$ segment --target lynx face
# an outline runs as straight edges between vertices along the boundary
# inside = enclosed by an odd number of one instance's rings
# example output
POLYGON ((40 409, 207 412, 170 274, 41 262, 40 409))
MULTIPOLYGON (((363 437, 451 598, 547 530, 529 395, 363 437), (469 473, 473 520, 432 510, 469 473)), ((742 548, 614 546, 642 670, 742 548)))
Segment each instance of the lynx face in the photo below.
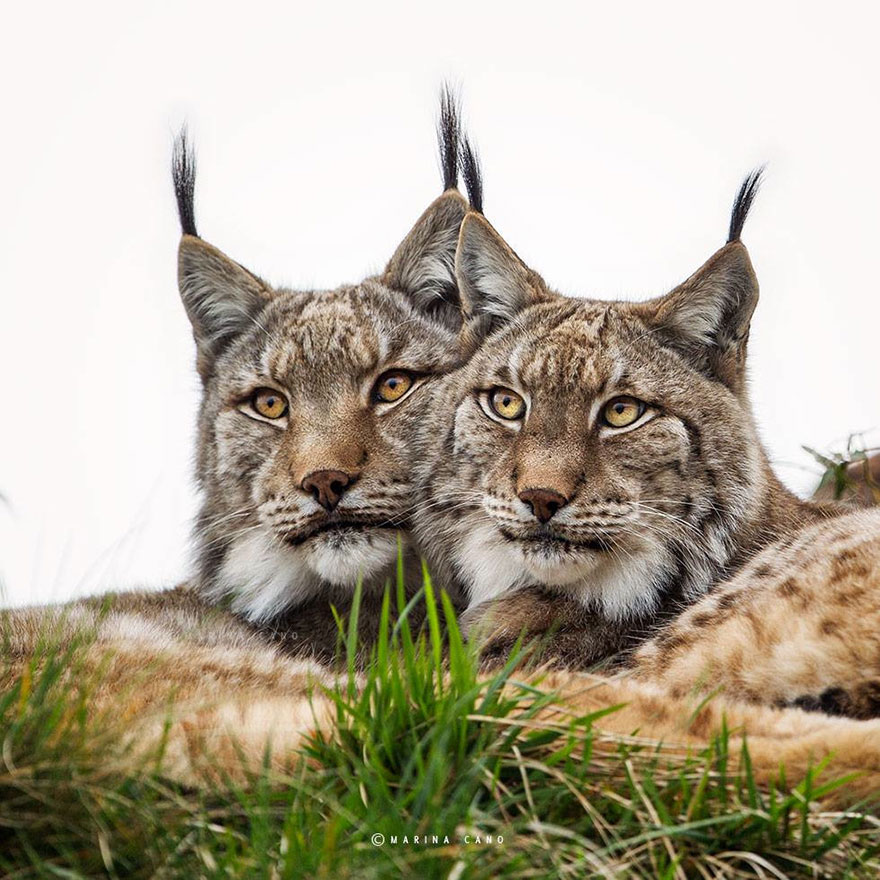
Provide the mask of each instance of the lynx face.
POLYGON ((455 190, 447 190, 422 216, 380 276, 334 290, 301 292, 275 289, 197 237, 192 219, 192 158, 183 143, 177 153, 175 176, 184 232, 179 255, 179 290, 193 326, 204 392, 199 420, 197 475, 205 500, 197 522, 198 589, 215 600, 228 595, 233 609, 256 621, 265 621, 314 596, 332 594, 334 586, 350 592, 361 577, 366 588, 384 583, 397 559, 399 534, 408 528, 414 486, 409 442, 429 385, 458 362, 457 337, 451 328, 460 314, 453 274, 454 246, 467 203, 455 190))
POLYGON ((413 491, 408 439, 421 409, 426 383, 455 364, 455 336, 416 311, 405 296, 374 280, 348 289, 308 293, 275 290, 257 318, 216 365, 206 386, 201 420, 199 473, 209 499, 199 523, 203 540, 203 576, 210 593, 231 593, 234 607, 260 619, 319 593, 326 583, 352 589, 360 576, 368 585, 386 577, 397 557, 398 533, 407 531, 413 491))
POLYGON ((473 605, 518 587, 546 587, 617 620, 651 613, 664 596, 690 597, 703 591, 728 564, 757 510, 763 481, 769 478, 743 388, 745 347, 749 319, 757 299, 757 286, 745 248, 735 239, 690 278, 665 297, 643 303, 569 300, 551 292, 537 275, 525 267, 483 218, 471 213, 462 225, 457 260, 460 292, 471 317, 468 331, 478 349, 468 364, 442 381, 433 394, 428 465, 420 472, 424 506, 417 516, 417 535, 447 579, 463 583, 473 605))

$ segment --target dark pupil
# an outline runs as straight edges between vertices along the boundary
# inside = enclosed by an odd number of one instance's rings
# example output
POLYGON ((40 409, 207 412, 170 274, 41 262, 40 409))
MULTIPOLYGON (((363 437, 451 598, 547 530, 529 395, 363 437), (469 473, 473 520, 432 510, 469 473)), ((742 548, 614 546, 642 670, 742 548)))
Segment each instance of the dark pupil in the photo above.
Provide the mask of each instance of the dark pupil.
POLYGON ((401 379, 394 377, 387 379, 387 383, 390 390, 395 390, 399 383, 401 379))
POLYGON ((502 406, 505 408, 511 407, 510 406, 512 402, 512 398, 509 396, 504 396, 502 399, 502 406))
POLYGON ((274 408, 276 400, 275 398, 270 396, 270 397, 266 398, 266 406, 271 409, 274 408))
POLYGON ((621 403, 617 403, 614 407, 615 412, 619 415, 623 414, 627 407, 626 404, 621 403))

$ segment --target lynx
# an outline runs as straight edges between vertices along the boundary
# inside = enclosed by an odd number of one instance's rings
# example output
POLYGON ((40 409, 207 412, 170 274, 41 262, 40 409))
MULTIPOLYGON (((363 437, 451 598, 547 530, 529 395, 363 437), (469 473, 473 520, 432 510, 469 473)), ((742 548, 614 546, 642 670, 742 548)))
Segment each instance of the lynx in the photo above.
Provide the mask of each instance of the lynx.
POLYGON ((230 724, 239 743, 254 735, 259 753, 271 728, 284 743, 297 741, 297 714, 283 701, 303 692, 310 681, 329 681, 327 670, 312 661, 332 658, 338 634, 331 602, 344 611, 358 580, 363 584, 362 636, 378 623, 376 592, 395 571, 401 543, 410 567, 417 566, 406 533, 412 511, 413 479, 410 437, 428 386, 460 361, 456 331, 462 320, 454 277, 454 250, 467 203, 457 190, 458 114, 452 95, 443 94, 439 128, 444 191, 421 216, 380 275, 324 292, 276 289, 198 236, 194 212, 195 159, 184 130, 174 146, 173 178, 182 230, 178 261, 180 295, 192 326, 203 393, 198 418, 196 472, 203 501, 196 525, 197 569, 192 584, 160 593, 133 593, 74 602, 64 607, 14 610, 3 614, 4 684, 10 684, 37 655, 44 638, 60 650, 80 638, 91 642, 85 666, 105 676, 90 708, 131 719, 132 729, 162 733, 167 702, 173 691, 182 709, 196 713, 172 740, 171 750, 185 754, 190 737, 215 737, 230 724))
MULTIPOLYGON (((197 441, 197 476, 204 500, 196 525, 198 568, 193 588, 210 603, 225 603, 236 614, 279 637, 289 649, 321 653, 334 648, 336 627, 329 603, 345 606, 360 579, 369 604, 394 572, 400 536, 405 535, 412 510, 413 481, 410 444, 427 386, 459 362, 455 330, 460 318, 453 274, 454 246, 467 203, 456 190, 451 163, 446 162, 446 192, 429 207, 395 253, 382 275, 330 291, 277 291, 197 237, 192 215, 192 157, 181 143, 174 171, 183 229, 179 258, 180 292, 194 330, 203 394, 197 441)), ((457 122, 452 104, 444 103, 442 152, 455 157, 457 122)))
POLYGON ((823 759, 832 775, 854 772, 838 801, 875 797, 880 785, 880 721, 830 717, 804 709, 867 717, 879 714, 880 511, 849 513, 844 508, 801 501, 779 483, 759 442, 744 383, 748 329, 758 296, 757 281, 740 234, 760 181, 755 173, 744 182, 734 204, 727 242, 704 266, 666 296, 642 303, 574 301, 554 293, 505 243, 477 209, 461 225, 455 270, 466 320, 461 337, 473 356, 464 366, 435 384, 421 435, 420 494, 414 531, 439 580, 464 592, 471 606, 461 619, 492 660, 522 635, 545 635, 546 656, 561 670, 537 674, 535 680, 558 691, 562 702, 541 712, 543 717, 577 717, 618 707, 594 723, 604 731, 703 749, 720 732, 731 737, 731 755, 748 736, 750 763, 758 782, 777 778, 780 766, 796 776, 823 759), (572 671, 612 657, 630 667, 613 676, 572 671))
POLYGON ((505 655, 518 636, 552 633, 547 649, 557 664, 581 668, 627 653, 680 611, 712 592, 636 655, 644 677, 688 694, 701 674, 712 684, 729 680, 733 696, 787 703, 865 678, 874 692, 880 665, 875 620, 880 604, 880 512, 843 516, 834 507, 800 501, 777 480, 759 440, 746 389, 746 348, 759 286, 740 233, 759 185, 760 172, 748 176, 734 203, 727 243, 690 277, 664 297, 638 303, 564 299, 516 256, 482 215, 470 212, 462 224, 456 264, 469 344, 479 346, 467 364, 434 386, 420 484, 425 502, 415 516, 415 532, 442 581, 459 585, 470 601, 463 623, 485 636, 487 655, 505 655), (775 660, 753 674, 750 664, 769 651, 775 660), (848 602, 867 615, 846 625, 848 602), (767 678, 785 674, 786 682, 768 690, 767 678), (813 644, 795 650, 808 633, 813 644), (860 633, 857 648, 847 636, 860 633))
MULTIPOLYGON (((721 731, 729 735, 733 763, 738 760, 737 742, 748 735, 751 772, 758 783, 776 779, 781 764, 794 777, 824 759, 832 775, 855 771, 848 785, 832 794, 840 803, 875 794, 880 784, 880 721, 858 721, 745 702, 759 695, 734 687, 720 698, 706 699, 696 667, 688 664, 687 650, 707 668, 697 651, 717 642, 716 634, 733 622, 732 605, 748 616, 749 602, 781 594, 776 614, 789 620, 778 641, 793 659, 799 647, 796 619, 820 591, 855 600, 871 598, 864 578, 876 571, 878 518, 874 513, 839 517, 833 508, 803 504, 779 486, 756 439, 743 381, 747 325, 758 293, 740 234, 757 180, 749 180, 736 201, 729 243, 699 272, 666 298, 644 305, 575 303, 556 297, 508 249, 480 214, 470 213, 462 225, 456 263, 459 291, 466 318, 461 335, 462 351, 477 351, 473 362, 428 386, 423 415, 418 476, 421 488, 446 488, 425 498, 415 515, 418 535, 447 585, 460 584, 474 602, 477 622, 488 607, 497 642, 505 648, 527 623, 532 631, 562 627, 554 648, 563 661, 579 666, 645 638, 633 621, 648 629, 689 601, 697 603, 637 655, 634 679, 558 672, 537 679, 560 694, 560 703, 541 710, 543 718, 563 719, 617 706, 594 723, 604 731, 700 748, 721 731), (584 441, 584 424, 593 426, 602 414, 610 424, 590 438, 594 455, 614 439, 611 462, 592 461, 593 492, 576 485, 586 503, 558 541, 547 526, 564 508, 545 481, 559 463, 576 468, 570 451, 584 441), (614 425, 633 416, 628 406, 600 407, 604 395, 643 402, 629 425, 614 425), (800 593, 779 572, 791 559, 803 562, 800 593), (719 605, 712 621, 687 621, 712 601, 719 605), (511 459, 510 441, 519 446, 514 475, 496 479, 511 459), (641 429, 645 448, 628 449, 621 443, 641 429), (486 525, 494 514, 509 533, 496 537, 486 525), (591 556, 620 567, 619 582, 591 556), (678 626, 697 634, 690 642, 676 637, 678 626), (527 511, 540 525, 510 521, 527 511), (765 591, 738 587, 761 578, 765 591), (617 479, 614 499, 599 495, 617 479), (775 557, 777 569, 763 570, 767 557, 775 557), (534 472, 537 484, 515 484, 534 472), (773 543, 787 533, 788 551, 773 543), (479 477, 495 479, 487 493, 479 477), (504 272, 514 266, 514 284, 504 272), (806 565, 807 547, 816 549, 806 565)), ((323 696, 289 693, 277 702, 289 715, 266 713, 249 746, 283 728, 275 742, 291 747, 304 732, 327 729, 331 706, 323 696)), ((856 681, 852 655, 847 659, 839 642, 833 676, 791 678, 794 694, 817 693, 822 708, 844 705, 843 695, 828 692, 829 681, 856 681)), ((465 170, 473 207, 480 209, 479 176, 472 153, 464 148, 465 170)), ((766 677, 791 671, 780 662, 766 664, 766 677)), ((822 662, 803 654, 802 670, 822 662)), ((858 638, 877 628, 867 617, 858 638)), ((772 638, 759 646, 772 652, 772 638)), ((822 617, 826 637, 833 632, 822 617)))

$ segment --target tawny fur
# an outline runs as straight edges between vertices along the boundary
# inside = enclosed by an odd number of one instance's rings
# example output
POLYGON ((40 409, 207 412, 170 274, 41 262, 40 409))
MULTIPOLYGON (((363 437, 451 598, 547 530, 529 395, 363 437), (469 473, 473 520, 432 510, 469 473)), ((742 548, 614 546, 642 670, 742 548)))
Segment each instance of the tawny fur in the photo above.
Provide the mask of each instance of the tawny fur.
POLYGON ((558 690, 562 705, 543 710, 540 717, 553 718, 579 717, 613 706, 623 707, 593 722, 596 729, 617 736, 634 736, 649 745, 663 742, 663 753, 699 752, 708 747, 714 738, 727 731, 730 769, 741 768, 743 741, 747 744, 749 757, 756 782, 765 786, 785 778, 789 784, 799 782, 810 769, 827 762, 820 780, 827 781, 855 774, 845 785, 822 800, 840 805, 866 801, 876 804, 880 799, 880 720, 865 721, 830 717, 797 709, 752 705, 717 697, 674 697, 661 687, 625 678, 610 679, 584 673, 555 671, 542 678, 542 686, 558 690))
POLYGON ((260 756, 269 738, 276 738, 282 755, 297 743, 307 717, 304 690, 321 668, 288 657, 333 659, 339 635, 333 607, 346 614, 359 579, 365 589, 358 633, 368 644, 379 625, 381 589, 393 579, 401 547, 409 584, 419 584, 421 571, 406 534, 413 504, 412 436, 426 388, 461 360, 456 332, 461 314, 453 268, 457 232, 468 205, 457 189, 458 115, 450 92, 443 94, 439 129, 444 191, 417 220, 380 275, 327 291, 296 291, 272 286, 197 236, 194 205, 195 159, 184 131, 176 143, 172 170, 183 234, 178 255, 179 292, 192 326, 203 392, 198 417, 196 472, 202 501, 195 529, 196 569, 191 587, 151 594, 138 593, 73 602, 66 606, 8 611, 0 619, 6 637, 1 684, 9 686, 26 671, 47 639, 60 651, 78 637, 94 640, 83 656, 82 679, 101 673, 89 710, 124 722, 139 752, 150 749, 163 733, 168 703, 175 700, 168 747, 172 773, 183 774, 198 740, 231 756, 229 731, 260 756), (413 378, 411 390, 397 401, 382 401, 375 393, 378 379, 389 370, 407 371, 413 378), (306 478, 320 472, 343 473, 348 478, 332 508, 306 478), (261 415, 254 407, 254 394, 264 387, 284 401, 287 409, 278 419, 261 415))
POLYGON ((379 593, 394 575, 401 542, 410 583, 420 581, 420 566, 407 538, 414 494, 412 437, 430 384, 461 361, 457 330, 462 320, 453 264, 458 231, 468 204, 455 188, 459 130, 457 104, 447 89, 442 96, 439 130, 444 192, 423 213, 379 275, 331 290, 301 291, 273 287, 197 236, 194 210, 195 158, 183 132, 174 151, 173 174, 183 232, 178 259, 179 291, 193 330, 203 391, 198 420, 196 474, 202 501, 195 527, 196 567, 192 587, 209 603, 220 603, 255 624, 290 653, 331 659, 338 632, 330 604, 345 612, 359 580, 367 597, 360 620, 366 641, 378 623, 379 593), (377 394, 382 379, 389 371, 401 371, 411 379, 410 390, 397 400, 383 401, 377 394), (253 401, 261 389, 283 404, 277 416, 258 412, 253 401))
POLYGON ((633 660, 638 678, 654 683, 674 696, 720 691, 729 697, 755 703, 785 705, 799 701, 804 705, 858 717, 880 717, 880 509, 854 512, 804 528, 787 539, 768 546, 736 574, 667 625, 637 651, 633 660))
MULTIPOLYGON (((877 617, 880 612, 880 549, 876 514, 846 515, 845 508, 799 500, 776 478, 760 441, 747 393, 746 356, 750 320, 758 299, 758 283, 744 244, 734 237, 670 294, 642 303, 568 299, 556 293, 514 253, 482 215, 469 214, 462 223, 456 260, 459 291, 468 319, 461 335, 473 354, 468 363, 432 386, 430 414, 423 427, 419 483, 423 502, 414 519, 415 533, 440 582, 453 585, 470 599, 462 627, 482 642, 486 659, 505 659, 517 638, 543 636, 543 656, 558 666, 589 669, 599 661, 627 661, 632 650, 660 631, 637 658, 638 674, 683 696, 703 681, 726 686, 735 699, 783 705, 791 703, 864 717, 880 713, 877 617), (608 402, 623 396, 641 401, 640 416, 629 425, 616 429, 601 416, 608 402), (490 407, 494 388, 522 398, 520 416, 506 420, 490 407), (553 511, 541 515, 531 500, 538 493, 553 499, 553 511)), ((732 228, 738 237, 758 179, 751 176, 734 206, 732 228)))
MULTIPOLYGON (((27 609, 3 615, 3 634, 9 650, 0 685, 5 690, 42 655, 34 647, 42 641, 60 654, 74 639, 86 641, 69 673, 71 688, 83 684, 89 688, 88 708, 94 725, 121 733, 115 769, 125 772, 148 768, 161 747, 163 776, 194 786, 227 778, 242 782, 270 756, 270 767, 284 773, 302 760, 301 747, 308 736, 333 737, 334 707, 321 688, 333 684, 333 675, 323 666, 278 655, 250 625, 220 609, 206 609, 197 595, 183 588, 161 594, 128 593, 51 609, 27 609)), ((782 766, 790 783, 828 758, 823 780, 854 773, 858 776, 830 798, 837 804, 852 803, 880 792, 880 721, 855 721, 800 711, 748 705, 719 696, 706 700, 700 693, 673 696, 660 685, 620 677, 606 678, 584 673, 553 671, 529 676, 539 687, 558 692, 559 702, 541 711, 539 720, 558 725, 615 705, 622 708, 593 722, 596 729, 609 737, 604 746, 612 750, 618 738, 662 745, 661 754, 674 758, 704 749, 726 727, 730 736, 730 768, 737 767, 745 734, 757 783, 777 782, 782 766)))
POLYGON ((5 612, 0 620, 5 659, 0 674, 0 692, 7 692, 25 673, 32 681, 38 679, 50 656, 73 659, 59 684, 73 694, 85 687, 90 724, 117 736, 120 769, 134 769, 154 760, 162 748, 162 774, 186 783, 204 782, 205 774, 243 779, 247 769, 258 769, 270 745, 276 768, 282 768, 317 721, 326 721, 329 706, 319 698, 312 709, 311 693, 316 685, 330 685, 332 676, 325 666, 280 655, 256 629, 225 611, 207 606, 192 590, 181 588, 161 593, 127 593, 47 608, 34 608, 5 612))

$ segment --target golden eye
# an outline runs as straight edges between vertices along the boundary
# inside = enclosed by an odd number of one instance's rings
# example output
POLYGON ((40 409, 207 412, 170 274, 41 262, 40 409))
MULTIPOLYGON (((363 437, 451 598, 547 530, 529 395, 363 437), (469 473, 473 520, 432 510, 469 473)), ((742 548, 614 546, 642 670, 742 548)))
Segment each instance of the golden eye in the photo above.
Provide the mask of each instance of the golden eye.
POLYGON ((392 403, 401 399, 412 387, 414 380, 413 374, 400 370, 391 370, 381 375, 377 381, 374 390, 374 401, 379 402, 392 403))
POLYGON ((257 413, 266 418, 271 419, 278 419, 282 417, 287 413, 288 407, 287 399, 281 393, 269 388, 259 388, 253 394, 251 400, 251 406, 257 413))
POLYGON ((490 392, 489 399, 492 408, 497 415, 506 420, 515 420, 519 419, 524 415, 526 406, 525 401, 522 396, 511 390, 506 388, 495 388, 490 392))
POLYGON ((643 413, 645 409, 645 403, 632 397, 623 396, 612 399, 604 406, 603 415, 605 423, 609 426, 616 428, 626 427, 634 423, 643 413))

